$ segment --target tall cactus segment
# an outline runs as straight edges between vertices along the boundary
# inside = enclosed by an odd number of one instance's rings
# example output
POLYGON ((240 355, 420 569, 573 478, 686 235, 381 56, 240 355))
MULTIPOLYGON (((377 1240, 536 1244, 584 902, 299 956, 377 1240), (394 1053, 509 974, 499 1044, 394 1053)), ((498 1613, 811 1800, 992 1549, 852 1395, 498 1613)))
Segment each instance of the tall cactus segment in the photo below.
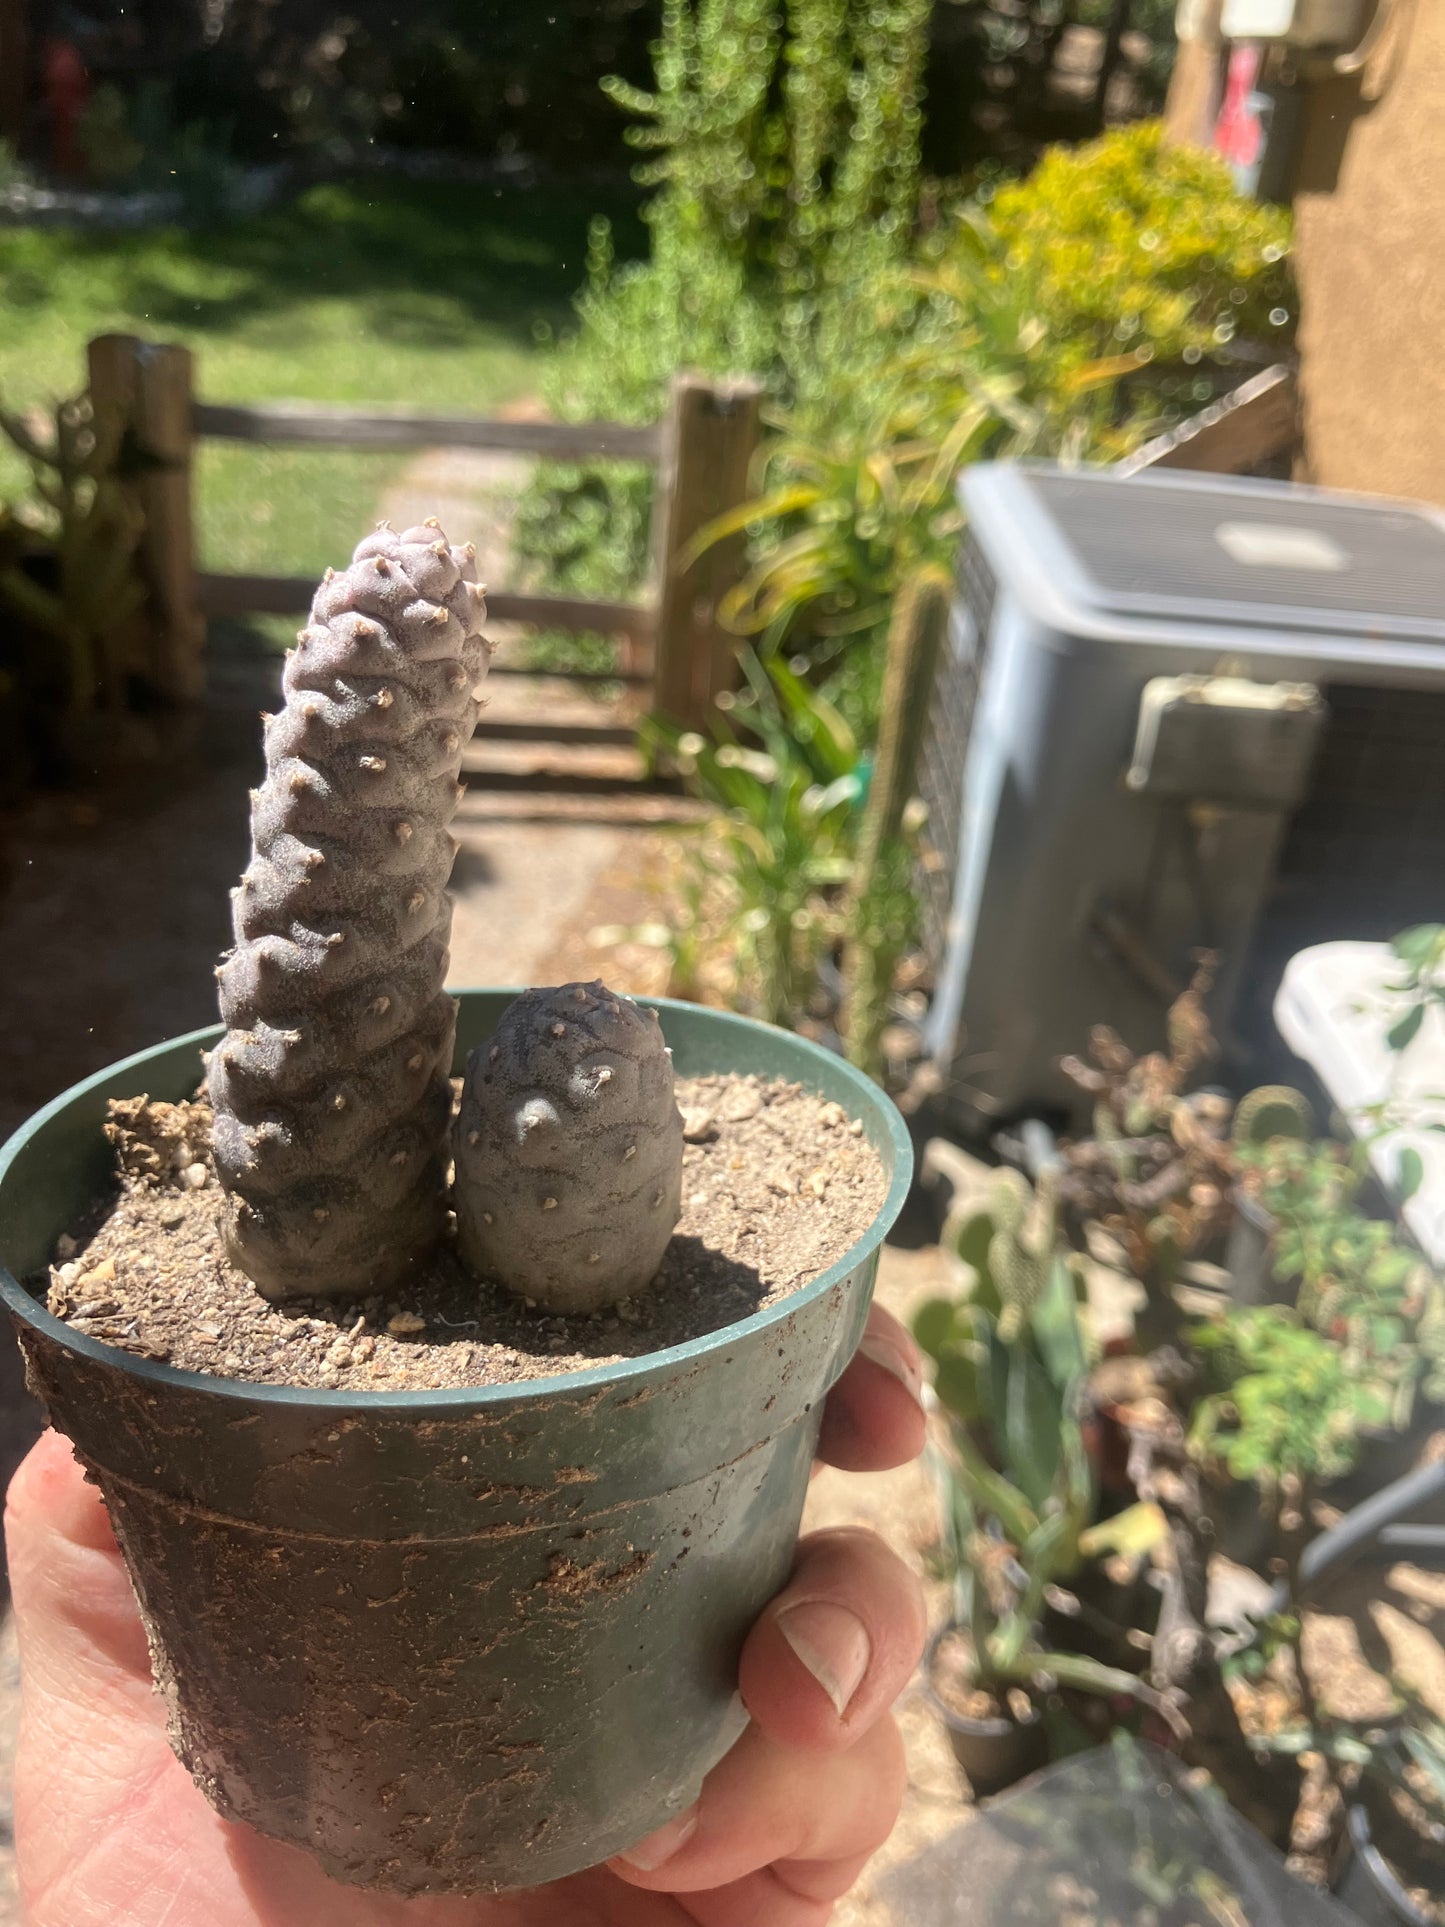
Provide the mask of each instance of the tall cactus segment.
POLYGON ((592 1312, 646 1289, 655 1277, 681 1210, 683 1124, 675 1100, 672 1066, 656 1016, 597 982, 526 991, 505 1011, 492 1040, 468 1059, 457 1137, 455 1190, 461 1255, 472 1270, 557 1313, 592 1312))
POLYGON ((265 722, 266 782, 252 794, 253 857, 232 900, 235 947, 217 972, 226 1035, 209 1060, 216 1165, 227 1194, 226 1236, 230 1255, 269 1299, 381 1290, 430 1249, 441 1228, 455 1005, 443 990, 452 914, 447 890, 461 754, 475 726, 489 651, 479 629, 485 610, 471 548, 451 548, 434 520, 398 535, 382 524, 340 574, 329 570, 285 667, 283 712, 265 722))

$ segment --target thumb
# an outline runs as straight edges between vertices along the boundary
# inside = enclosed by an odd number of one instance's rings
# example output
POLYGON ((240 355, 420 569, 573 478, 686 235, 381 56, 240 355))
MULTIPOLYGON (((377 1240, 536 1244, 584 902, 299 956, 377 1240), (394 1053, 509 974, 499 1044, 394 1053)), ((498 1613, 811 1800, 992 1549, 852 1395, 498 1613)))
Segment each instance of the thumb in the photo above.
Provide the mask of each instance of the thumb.
POLYGON ((152 1694, 148 1649, 135 1600, 99 1491, 89 1484, 64 1435, 48 1429, 15 1472, 5 1503, 5 1536, 14 1611, 26 1686, 62 1699, 92 1701, 98 1689, 109 1695, 129 1690, 148 1703, 152 1694))

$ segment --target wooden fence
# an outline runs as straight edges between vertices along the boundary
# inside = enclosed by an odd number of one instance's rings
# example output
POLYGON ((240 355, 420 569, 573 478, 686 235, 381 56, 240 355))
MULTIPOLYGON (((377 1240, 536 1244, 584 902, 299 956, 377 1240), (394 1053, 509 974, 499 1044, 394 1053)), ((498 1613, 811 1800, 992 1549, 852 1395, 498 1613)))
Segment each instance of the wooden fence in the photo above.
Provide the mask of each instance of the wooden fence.
MULTIPOLYGON (((718 602, 740 569, 741 538, 721 542, 684 566, 685 554, 701 527, 745 499, 759 424, 760 385, 750 379, 680 375, 674 380, 667 415, 657 424, 525 422, 319 406, 216 404, 195 398, 193 355, 182 347, 115 333, 91 340, 88 353, 91 396, 98 416, 119 417, 147 457, 131 484, 143 517, 142 558, 155 609, 153 677, 162 690, 184 701, 200 693, 206 617, 306 613, 315 585, 313 578, 205 573, 196 567, 192 502, 195 443, 202 437, 263 444, 362 449, 462 447, 569 461, 609 459, 648 461, 657 471, 652 523, 655 597, 636 603, 487 589, 488 612, 494 620, 625 637, 625 662, 618 674, 571 672, 575 680, 621 682, 648 688, 650 705, 689 727, 703 726, 718 692, 732 681, 735 643, 718 621, 718 602)), ((574 728, 574 740, 616 740, 617 730, 574 728)))
POLYGON ((1281 364, 1269 367, 1226 394, 1198 414, 1139 448, 1118 465, 1118 472, 1129 476, 1157 466, 1220 473, 1245 473, 1264 463, 1292 456, 1300 441, 1298 381, 1291 367, 1281 364))

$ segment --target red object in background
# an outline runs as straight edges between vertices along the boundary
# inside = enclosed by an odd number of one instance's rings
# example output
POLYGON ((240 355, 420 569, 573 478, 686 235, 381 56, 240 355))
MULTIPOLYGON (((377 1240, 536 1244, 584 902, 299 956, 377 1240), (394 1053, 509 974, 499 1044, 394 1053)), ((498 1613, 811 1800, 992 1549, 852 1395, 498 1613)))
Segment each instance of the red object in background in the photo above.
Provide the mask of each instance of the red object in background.
POLYGON ((1252 169, 1259 159, 1263 142, 1263 129, 1258 107, 1257 84, 1262 62, 1262 48, 1258 44, 1242 43, 1231 48, 1223 97, 1214 132, 1214 148, 1235 168, 1252 169))
POLYGON ((42 45, 40 62, 41 90, 47 117, 51 165, 57 174, 74 177, 83 171, 83 160, 79 143, 79 122, 90 97, 90 80, 80 53, 71 42, 58 38, 48 38, 42 45))

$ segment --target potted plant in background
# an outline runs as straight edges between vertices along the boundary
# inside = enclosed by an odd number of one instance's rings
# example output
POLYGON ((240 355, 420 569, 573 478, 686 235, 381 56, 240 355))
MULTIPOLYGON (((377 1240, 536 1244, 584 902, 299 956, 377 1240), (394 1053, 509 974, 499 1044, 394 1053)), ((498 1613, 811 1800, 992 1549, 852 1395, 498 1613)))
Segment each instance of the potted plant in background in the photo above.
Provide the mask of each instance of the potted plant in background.
POLYGON ((882 1237, 907 1192, 911 1154, 901 1118, 878 1089, 828 1051, 728 1013, 618 999, 601 984, 445 994, 451 811, 488 654, 472 557, 431 524, 396 535, 384 526, 322 585, 285 668, 286 707, 266 724, 267 778, 252 800, 253 855, 234 898, 235 945, 218 970, 224 1026, 157 1047, 89 1079, 32 1119, 0 1158, 0 1288, 19 1328, 34 1387, 102 1490, 141 1602, 178 1753, 218 1810, 313 1852, 333 1877, 405 1893, 492 1890, 553 1880, 616 1853, 681 1809, 740 1730, 734 1672, 743 1632, 790 1567, 824 1397, 860 1338, 882 1237), (454 1141, 452 1077, 466 1071, 454 1141))
POLYGON ((1241 1171, 1231 1191, 1233 1214, 1223 1258, 1233 1298, 1239 1303, 1295 1302, 1299 1277, 1288 1253, 1278 1251, 1276 1222, 1251 1179, 1252 1171, 1271 1157, 1277 1147, 1298 1145, 1314 1138, 1314 1116, 1308 1102, 1291 1087, 1266 1087, 1250 1092, 1234 1108, 1231 1136, 1241 1171))
MULTIPOLYGON (((1051 1599, 1078 1613, 1090 1563, 1120 1549, 1136 1552, 1153 1523, 1152 1509, 1139 1507, 1102 1522, 1096 1519, 1098 1492, 1084 1441, 1080 1401, 1089 1360, 1072 1267, 1057 1248, 1050 1182, 1036 1194, 1018 1172, 1000 1170, 983 1205, 966 1209, 950 1230, 951 1246, 972 1274, 968 1297, 932 1300, 915 1315, 914 1333, 934 1364, 934 1390, 946 1422, 946 1439, 933 1455, 942 1500, 944 1555, 955 1584, 955 1618, 935 1635, 928 1654, 928 1687, 977 1798, 1003 1789, 1066 1743, 1057 1710, 1046 1726, 1043 1709, 1060 1694, 1164 1706, 1133 1670, 1047 1640, 1043 1629, 1051 1599)), ((1128 1627, 1110 1626, 1107 1649, 1128 1657, 1128 1627)))
MULTIPOLYGON (((1335 1890, 1367 1927, 1438 1927, 1445 1918, 1445 1723, 1413 1699, 1402 1717, 1367 1738, 1358 1774, 1346 1796, 1346 1832, 1335 1890)), ((1330 1751, 1337 1762, 1343 1755, 1338 1744, 1330 1751)))

